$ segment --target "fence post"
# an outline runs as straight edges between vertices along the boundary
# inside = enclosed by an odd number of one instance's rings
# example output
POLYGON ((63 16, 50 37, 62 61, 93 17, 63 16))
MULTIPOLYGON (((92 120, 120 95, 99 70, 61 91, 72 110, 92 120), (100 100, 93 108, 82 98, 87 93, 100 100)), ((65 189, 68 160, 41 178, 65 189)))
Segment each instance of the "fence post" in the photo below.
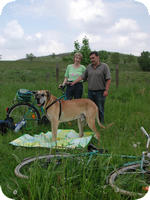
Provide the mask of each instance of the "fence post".
POLYGON ((58 84, 59 80, 59 66, 57 62, 56 67, 56 81, 58 84))
POLYGON ((120 65, 116 64, 116 88, 118 88, 119 84, 119 66, 120 65))

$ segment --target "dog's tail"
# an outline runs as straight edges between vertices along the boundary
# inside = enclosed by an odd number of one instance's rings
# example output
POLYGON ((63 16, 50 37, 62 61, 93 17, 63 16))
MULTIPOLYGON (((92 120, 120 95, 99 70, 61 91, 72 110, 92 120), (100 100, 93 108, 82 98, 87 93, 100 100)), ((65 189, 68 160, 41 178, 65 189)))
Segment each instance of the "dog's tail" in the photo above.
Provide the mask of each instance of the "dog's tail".
POLYGON ((102 125, 99 119, 99 113, 97 108, 96 118, 98 123, 100 127, 105 129, 105 126, 102 125))

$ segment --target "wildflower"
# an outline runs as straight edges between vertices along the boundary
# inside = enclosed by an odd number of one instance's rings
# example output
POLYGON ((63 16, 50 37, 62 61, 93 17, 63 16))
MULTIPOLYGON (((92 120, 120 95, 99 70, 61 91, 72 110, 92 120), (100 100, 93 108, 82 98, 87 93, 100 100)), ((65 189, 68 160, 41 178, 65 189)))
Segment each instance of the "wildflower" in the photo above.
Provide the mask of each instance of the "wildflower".
POLYGON ((13 193, 15 196, 17 194, 17 190, 14 190, 13 193))

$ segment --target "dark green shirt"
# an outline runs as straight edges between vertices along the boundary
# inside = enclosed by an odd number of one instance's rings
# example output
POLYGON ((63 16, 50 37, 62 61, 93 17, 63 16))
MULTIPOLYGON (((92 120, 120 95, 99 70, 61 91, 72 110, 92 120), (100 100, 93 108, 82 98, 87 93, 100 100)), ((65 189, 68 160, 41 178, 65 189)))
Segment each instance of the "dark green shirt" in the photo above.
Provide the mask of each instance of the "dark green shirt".
POLYGON ((87 80, 88 82, 88 89, 91 90, 105 90, 106 82, 107 80, 111 79, 110 70, 107 64, 103 63, 99 63, 101 64, 97 66, 95 70, 91 63, 87 66, 86 70, 81 77, 84 79, 82 80, 87 80))

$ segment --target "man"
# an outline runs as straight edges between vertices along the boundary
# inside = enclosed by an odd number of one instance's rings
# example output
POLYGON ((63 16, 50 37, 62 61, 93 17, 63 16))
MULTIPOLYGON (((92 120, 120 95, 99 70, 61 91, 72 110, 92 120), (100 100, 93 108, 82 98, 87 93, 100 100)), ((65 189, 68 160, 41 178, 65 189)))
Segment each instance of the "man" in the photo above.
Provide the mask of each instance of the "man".
POLYGON ((95 102, 98 107, 99 111, 99 117, 101 122, 104 123, 104 105, 106 96, 108 96, 108 91, 110 86, 111 80, 110 70, 107 64, 103 63, 100 62, 100 59, 97 51, 94 51, 90 53, 90 58, 91 62, 92 63, 87 66, 86 70, 83 75, 82 75, 77 79, 73 82, 70 84, 73 85, 82 80, 87 80, 88 82, 88 98, 95 102))

